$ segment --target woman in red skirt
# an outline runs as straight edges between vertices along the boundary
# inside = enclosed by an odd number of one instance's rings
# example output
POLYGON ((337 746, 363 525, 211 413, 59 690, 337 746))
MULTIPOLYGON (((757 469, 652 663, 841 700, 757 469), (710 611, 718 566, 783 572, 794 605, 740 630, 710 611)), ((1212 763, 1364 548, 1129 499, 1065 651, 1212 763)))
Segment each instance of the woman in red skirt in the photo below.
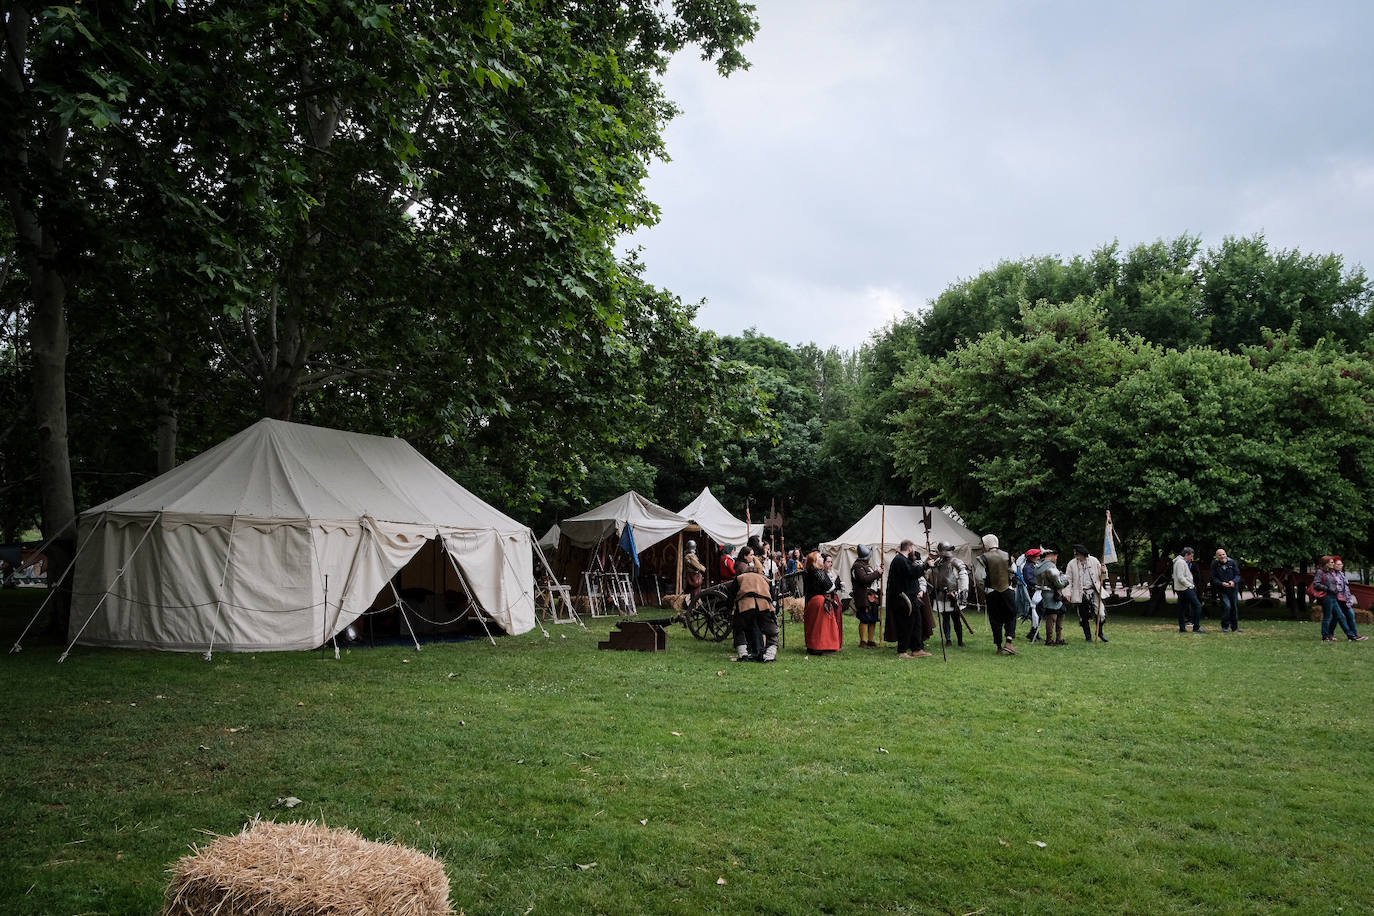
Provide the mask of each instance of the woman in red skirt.
POLYGON ((807 554, 803 579, 805 600, 804 622, 806 650, 809 654, 826 655, 838 652, 843 644, 842 612, 836 583, 831 572, 833 561, 828 555, 822 556, 817 550, 807 554))

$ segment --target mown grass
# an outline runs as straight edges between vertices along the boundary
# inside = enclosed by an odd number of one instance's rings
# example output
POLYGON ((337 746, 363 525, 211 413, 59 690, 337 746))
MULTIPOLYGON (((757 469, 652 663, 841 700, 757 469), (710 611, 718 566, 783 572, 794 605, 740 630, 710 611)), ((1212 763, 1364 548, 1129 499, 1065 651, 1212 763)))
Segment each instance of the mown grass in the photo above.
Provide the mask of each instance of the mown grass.
MULTIPOLYGON (((1217 913, 1374 911, 1367 767, 1374 740, 1367 699, 1374 644, 1319 643, 1316 624, 1255 620, 1241 635, 1180 635, 1167 617, 1113 621, 1109 646, 1025 647, 1018 658, 995 657, 985 631, 949 660, 897 661, 889 651, 848 649, 836 658, 805 657, 797 625, 777 665, 730 664, 725 646, 697 642, 677 626, 665 654, 596 651, 608 621, 498 641, 354 650, 339 660, 317 653, 199 656, 81 649, 59 667, 57 646, 37 639, 4 660, 0 899, 19 913, 151 913, 158 907, 168 865, 206 834, 233 832, 251 817, 313 818, 437 854, 449 869, 455 910, 473 913, 1217 913), (272 804, 286 795, 304 800, 290 813, 272 804)), ((7 647, 30 612, 8 597, 0 612, 7 647)))

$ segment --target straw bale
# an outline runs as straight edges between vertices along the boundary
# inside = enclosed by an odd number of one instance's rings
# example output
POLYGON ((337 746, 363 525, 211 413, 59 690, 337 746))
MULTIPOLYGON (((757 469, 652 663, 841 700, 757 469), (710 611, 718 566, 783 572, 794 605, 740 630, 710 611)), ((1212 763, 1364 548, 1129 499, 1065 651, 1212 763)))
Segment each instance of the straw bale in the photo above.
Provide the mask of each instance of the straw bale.
POLYGON ((683 594, 672 594, 665 595, 663 599, 665 608, 680 611, 685 609, 690 596, 683 594))
POLYGON ((257 819, 235 836, 222 836, 178 861, 170 870, 172 878, 164 897, 164 916, 372 916, 451 916, 448 881, 441 862, 407 847, 364 840, 355 832, 331 828, 311 822, 281 824, 257 819))
POLYGON ((785 597, 781 600, 783 609, 788 615, 793 622, 802 622, 804 618, 805 603, 804 599, 795 597, 785 597))

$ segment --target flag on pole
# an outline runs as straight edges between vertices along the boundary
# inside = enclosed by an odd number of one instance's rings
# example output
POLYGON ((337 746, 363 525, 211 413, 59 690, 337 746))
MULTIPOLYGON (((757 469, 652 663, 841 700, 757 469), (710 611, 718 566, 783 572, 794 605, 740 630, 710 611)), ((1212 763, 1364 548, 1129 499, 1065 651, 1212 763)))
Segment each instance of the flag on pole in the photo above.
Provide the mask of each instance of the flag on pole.
POLYGON ((631 556, 636 577, 638 574, 640 563, 633 530, 632 526, 627 523, 624 527, 619 542, 619 546, 631 556))
POLYGON ((1107 510, 1104 534, 1104 540, 1102 561, 1104 565, 1120 561, 1116 549, 1116 538, 1111 517, 1110 510, 1107 510))

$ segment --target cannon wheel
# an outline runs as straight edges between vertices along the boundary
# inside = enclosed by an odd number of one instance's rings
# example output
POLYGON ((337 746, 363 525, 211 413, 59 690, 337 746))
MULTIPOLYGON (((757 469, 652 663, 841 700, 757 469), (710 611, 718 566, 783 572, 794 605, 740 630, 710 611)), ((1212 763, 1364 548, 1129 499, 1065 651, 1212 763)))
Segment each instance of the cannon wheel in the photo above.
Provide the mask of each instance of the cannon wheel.
POLYGON ((732 627, 732 622, 724 592, 708 590, 702 593, 686 614, 686 624, 689 630, 696 638, 708 641, 719 642, 729 637, 732 627))

